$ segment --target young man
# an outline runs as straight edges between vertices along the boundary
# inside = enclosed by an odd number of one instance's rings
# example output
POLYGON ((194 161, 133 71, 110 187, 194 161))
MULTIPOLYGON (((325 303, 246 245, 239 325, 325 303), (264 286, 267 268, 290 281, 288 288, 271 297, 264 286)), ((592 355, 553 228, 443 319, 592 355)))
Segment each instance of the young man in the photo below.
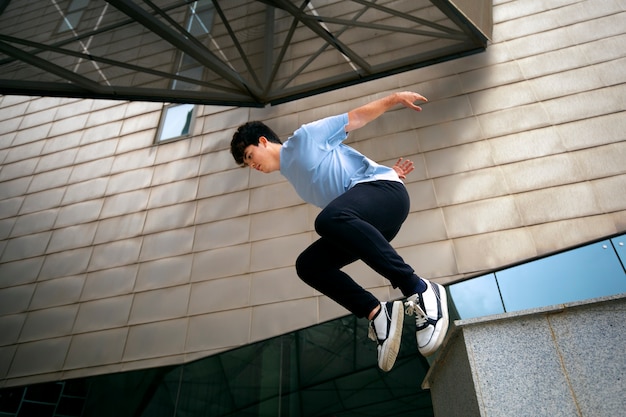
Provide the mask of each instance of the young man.
POLYGON ((427 100, 418 93, 406 91, 392 94, 346 113, 303 125, 283 144, 274 132, 261 122, 249 122, 239 127, 231 142, 231 152, 236 162, 265 173, 278 171, 285 176, 304 200, 323 209, 315 220, 315 228, 320 237, 299 256, 296 262, 297 273, 303 281, 335 301, 359 317, 367 317, 370 321, 370 337, 378 342, 378 366, 388 372, 395 362, 400 346, 404 314, 402 302, 381 302, 340 269, 359 259, 387 279, 407 297, 407 314, 416 314, 416 338, 420 353, 427 356, 435 352, 444 339, 448 325, 446 292, 442 286, 418 277, 389 243, 397 234, 409 211, 409 196, 401 179, 413 169, 412 163, 400 159, 393 168, 380 165, 343 143, 349 132, 363 127, 396 105, 401 105, 417 111, 423 110, 414 102, 427 100))

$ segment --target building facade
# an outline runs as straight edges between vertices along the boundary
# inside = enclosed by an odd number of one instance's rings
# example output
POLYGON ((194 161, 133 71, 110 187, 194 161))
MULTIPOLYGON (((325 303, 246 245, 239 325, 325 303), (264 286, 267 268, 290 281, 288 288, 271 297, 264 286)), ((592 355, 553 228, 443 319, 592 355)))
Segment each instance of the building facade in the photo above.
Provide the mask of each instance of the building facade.
MULTIPOLYGON (((626 3, 620 0, 594 1, 555 0, 534 2, 500 0, 493 3, 493 39, 485 52, 279 105, 262 108, 196 106, 188 138, 158 142, 156 138, 167 104, 155 103, 3 95, 0 104, 0 388, 183 364, 343 317, 347 312, 297 279, 293 264, 298 254, 316 238, 312 223, 319 210, 302 202, 282 176, 262 174, 236 166, 227 148, 235 128, 248 120, 264 120, 284 139, 303 123, 339 113, 398 90, 417 90, 430 100, 419 114, 399 107, 348 137, 348 143, 380 163, 392 164, 400 157, 412 159, 416 169, 405 181, 412 200, 410 215, 393 244, 420 275, 446 285, 626 231, 626 3)), ((359 262, 346 268, 360 283, 382 299, 400 298, 401 294, 359 262)))

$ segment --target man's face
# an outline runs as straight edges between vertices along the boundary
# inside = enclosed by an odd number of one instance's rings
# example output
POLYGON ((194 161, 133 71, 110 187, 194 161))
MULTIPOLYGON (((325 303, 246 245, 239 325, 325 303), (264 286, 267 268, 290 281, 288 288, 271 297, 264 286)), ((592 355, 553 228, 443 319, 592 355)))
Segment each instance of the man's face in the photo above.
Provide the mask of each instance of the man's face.
POLYGON ((260 137, 258 145, 249 145, 244 151, 244 163, 256 170, 265 173, 273 172, 280 168, 273 152, 271 152, 271 147, 265 137, 260 137))

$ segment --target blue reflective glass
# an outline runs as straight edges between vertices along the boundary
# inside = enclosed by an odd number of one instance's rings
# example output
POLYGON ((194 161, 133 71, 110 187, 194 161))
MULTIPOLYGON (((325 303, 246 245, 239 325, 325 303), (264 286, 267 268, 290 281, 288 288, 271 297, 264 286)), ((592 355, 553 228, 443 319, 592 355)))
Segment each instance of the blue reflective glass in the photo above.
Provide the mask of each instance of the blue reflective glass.
POLYGON ((501 292, 506 311, 514 311, 575 301, 622 293, 626 292, 626 275, 608 240, 577 249, 498 272, 496 276, 501 292))
POLYGON ((490 274, 448 286, 449 291, 453 302, 461 319, 465 319, 495 314, 503 313, 504 309, 502 304, 494 274, 490 274))
POLYGON ((624 235, 611 239, 611 241, 616 251, 617 252, 622 264, 622 266, 626 266, 626 235, 624 235))

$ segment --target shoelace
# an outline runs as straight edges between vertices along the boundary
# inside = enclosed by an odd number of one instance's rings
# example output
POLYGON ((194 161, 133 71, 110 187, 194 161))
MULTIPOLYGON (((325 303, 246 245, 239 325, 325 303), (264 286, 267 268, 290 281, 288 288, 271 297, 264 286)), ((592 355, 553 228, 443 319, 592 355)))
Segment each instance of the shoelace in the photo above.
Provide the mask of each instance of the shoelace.
POLYGON ((405 304, 406 308, 405 313, 410 316, 415 315, 416 323, 418 327, 428 324, 428 318, 425 312, 421 308, 418 304, 413 301, 406 301, 405 304))

